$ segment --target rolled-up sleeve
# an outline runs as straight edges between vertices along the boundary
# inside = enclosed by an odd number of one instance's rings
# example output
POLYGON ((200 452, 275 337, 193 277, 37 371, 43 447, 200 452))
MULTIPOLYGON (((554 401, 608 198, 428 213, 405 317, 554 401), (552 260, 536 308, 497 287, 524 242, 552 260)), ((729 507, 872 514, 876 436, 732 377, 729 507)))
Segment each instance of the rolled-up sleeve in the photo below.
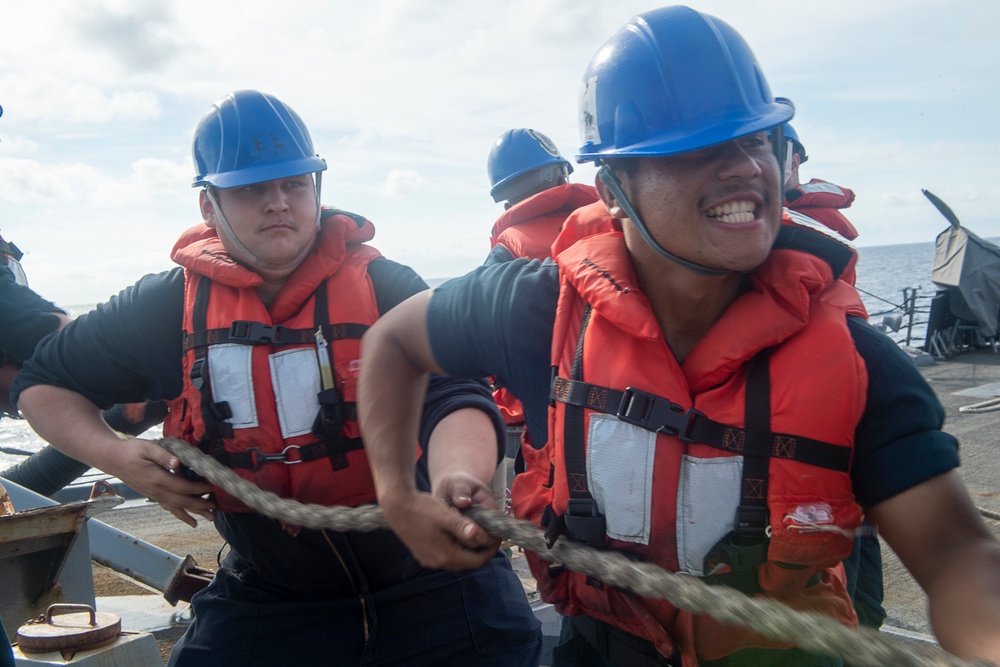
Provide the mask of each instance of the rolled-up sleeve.
POLYGON ((945 412, 933 391, 911 360, 893 341, 858 318, 849 318, 849 325, 856 347, 866 366, 869 381, 866 409, 856 431, 852 478, 856 496, 862 505, 871 507, 927 480, 957 467, 960 463, 957 439, 942 430, 945 412))
POLYGON ((547 415, 551 342, 558 292, 558 269, 552 261, 516 259, 509 262, 479 268, 462 277, 445 283, 435 289, 428 310, 428 334, 434 356, 441 368, 456 377, 477 377, 492 376, 522 402, 531 442, 541 445, 547 441, 547 415))

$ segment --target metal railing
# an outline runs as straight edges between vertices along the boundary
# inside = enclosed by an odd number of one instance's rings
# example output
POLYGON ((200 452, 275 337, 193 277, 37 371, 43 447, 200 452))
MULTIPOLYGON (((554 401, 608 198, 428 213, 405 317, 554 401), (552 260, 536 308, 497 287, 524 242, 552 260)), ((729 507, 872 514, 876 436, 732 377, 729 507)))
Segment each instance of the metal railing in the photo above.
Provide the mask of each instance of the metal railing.
POLYGON ((857 287, 858 291, 893 307, 892 308, 869 314, 869 321, 875 326, 899 343, 909 346, 923 334, 925 338, 930 319, 931 304, 934 294, 920 294, 919 287, 907 287, 902 290, 903 297, 901 303, 896 303, 857 287))

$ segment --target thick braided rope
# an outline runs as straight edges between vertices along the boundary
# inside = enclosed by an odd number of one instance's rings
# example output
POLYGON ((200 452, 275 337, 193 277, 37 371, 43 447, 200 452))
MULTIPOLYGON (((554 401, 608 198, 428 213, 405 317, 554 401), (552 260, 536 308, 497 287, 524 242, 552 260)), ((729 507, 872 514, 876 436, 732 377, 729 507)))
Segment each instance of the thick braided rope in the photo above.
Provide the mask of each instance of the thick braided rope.
POLYGON ((281 497, 269 491, 263 490, 238 475, 214 459, 184 441, 174 438, 164 438, 155 442, 176 456, 186 466, 240 500, 249 507, 266 516, 283 520, 290 524, 312 529, 331 529, 338 532, 353 530, 367 532, 390 527, 377 505, 367 505, 356 507, 332 506, 304 503, 281 497))
POLYGON ((977 507, 977 511, 983 516, 996 521, 1000 521, 1000 513, 989 510, 983 508, 977 507))
MULTIPOLYGON (((838 656, 859 667, 970 667, 986 663, 962 661, 934 646, 905 646, 896 640, 869 629, 850 629, 830 618, 813 612, 797 612, 780 603, 762 598, 752 598, 727 587, 708 586, 695 577, 672 574, 652 564, 632 561, 620 553, 595 549, 561 537, 550 550, 540 529, 532 523, 482 508, 473 508, 467 514, 493 536, 505 539, 550 561, 559 563, 617 588, 626 589, 644 597, 665 599, 675 606, 696 613, 705 613, 724 623, 746 627, 770 639, 793 642, 802 649, 813 653, 838 656)), ((188 467, 262 514, 310 529, 370 531, 389 527, 378 507, 374 505, 351 508, 298 503, 261 489, 183 441, 165 437, 157 442, 188 467)))
POLYGON ((958 411, 962 413, 973 413, 971 414, 990 412, 1000 410, 1000 398, 991 398, 991 399, 967 406, 958 407, 958 411))

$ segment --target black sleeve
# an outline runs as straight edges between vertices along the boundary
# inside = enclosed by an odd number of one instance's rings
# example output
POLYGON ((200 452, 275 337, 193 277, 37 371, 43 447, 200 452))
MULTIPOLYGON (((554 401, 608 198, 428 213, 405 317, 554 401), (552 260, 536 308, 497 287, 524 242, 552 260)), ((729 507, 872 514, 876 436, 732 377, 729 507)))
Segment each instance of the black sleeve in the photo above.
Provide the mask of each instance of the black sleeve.
POLYGON ((377 258, 369 263, 368 272, 375 294, 379 313, 384 314, 397 305, 411 296, 429 288, 426 282, 415 272, 409 267, 384 258, 377 258))
MULTIPOLYGON (((429 379, 420 429, 419 440, 422 450, 426 451, 430 436, 436 426, 444 417, 458 410, 471 407, 481 410, 490 416, 497 433, 498 447, 498 461, 502 459, 505 446, 505 426, 494 401, 488 383, 481 378, 459 379, 444 376, 432 375, 429 379)), ((411 268, 380 257, 369 263, 368 270, 380 314, 383 314, 409 297, 429 287, 411 268)), ((429 489, 425 465, 418 465, 418 481, 422 488, 429 489)))
POLYGON ((513 260, 513 256, 507 248, 501 245, 496 245, 491 250, 483 264, 485 266, 491 266, 497 264, 504 263, 513 260))
POLYGON ((944 410, 934 393, 909 357, 889 338, 876 330, 861 318, 849 317, 848 324, 857 349, 864 361, 868 375, 868 392, 866 409, 856 431, 852 477, 856 497, 863 506, 872 506, 959 465, 958 442, 953 436, 941 430, 944 422, 944 410))
POLYGON ((448 281, 435 289, 428 311, 428 333, 435 358, 442 368, 456 377, 478 377, 493 376, 522 402, 531 442, 541 446, 547 441, 547 412, 550 375, 550 350, 558 292, 558 269, 551 260, 542 261, 519 258, 502 264, 481 267, 463 277, 448 281))
POLYGON ((179 268, 168 272, 146 276, 91 312, 76 319, 57 335, 47 338, 23 368, 10 391, 13 402, 26 387, 41 384, 53 385, 76 391, 104 409, 117 403, 176 398, 182 390, 182 353, 183 271, 179 268))
POLYGON ((11 363, 20 364, 31 355, 38 343, 46 336, 58 328, 59 320, 53 313, 60 313, 64 312, 49 301, 43 298, 27 287, 16 283, 13 273, 5 265, 0 270, 0 349, 11 363))

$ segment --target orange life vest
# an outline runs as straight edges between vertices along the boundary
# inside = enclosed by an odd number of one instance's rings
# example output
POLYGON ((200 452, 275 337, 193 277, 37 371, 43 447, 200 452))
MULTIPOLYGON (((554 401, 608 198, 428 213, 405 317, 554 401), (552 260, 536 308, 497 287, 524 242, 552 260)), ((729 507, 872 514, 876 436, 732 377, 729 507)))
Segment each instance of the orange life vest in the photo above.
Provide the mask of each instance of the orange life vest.
POLYGON ((499 245, 507 249, 513 258, 543 259, 551 257, 551 246, 567 217, 576 209, 596 201, 598 196, 594 187, 580 184, 566 183, 543 191, 516 204, 504 212, 494 224, 491 236, 491 248, 499 245))
MULTIPOLYGON (((786 206, 783 210, 782 224, 789 226, 811 229, 835 239, 851 250, 852 258, 849 264, 838 278, 852 285, 856 285, 856 274, 857 252, 849 241, 858 235, 856 231, 851 237, 845 237, 835 226, 830 223, 831 218, 827 217, 822 219, 808 215, 786 206)), ((849 227, 850 223, 844 217, 840 216, 849 227)), ((837 211, 830 209, 831 212, 840 215, 837 211)), ((809 211, 815 212, 814 208, 809 211)))
MULTIPOLYGON (((605 211, 595 205, 576 214, 590 230, 573 243, 569 220, 559 242, 565 249, 556 256, 561 282, 551 353, 555 370, 549 419, 549 442, 539 449, 523 447, 527 471, 515 478, 512 491, 514 514, 547 526, 552 538, 562 531, 576 538, 625 552, 671 571, 717 578, 750 575, 758 592, 797 608, 816 610, 853 625, 857 621, 843 583, 841 560, 849 554, 863 514, 854 499, 849 473, 854 433, 866 405, 867 374, 847 328, 845 315, 863 312, 856 291, 835 277, 824 258, 789 248, 796 235, 812 241, 815 232, 784 228, 768 260, 749 275, 750 288, 736 299, 680 366, 666 344, 649 304, 639 287, 620 232, 605 211), (728 549, 729 541, 757 545, 760 559, 741 564, 728 549)), ((686 664, 721 658, 741 648, 780 646, 755 634, 676 609, 666 601, 641 598, 588 581, 584 575, 556 568, 528 553, 543 598, 567 615, 584 614, 654 642, 666 656, 679 646, 686 664)))
POLYGON ((815 178, 808 182, 786 192, 785 197, 789 209, 806 215, 838 233, 849 241, 853 241, 859 234, 856 228, 839 210, 851 207, 856 195, 852 190, 815 178))
MULTIPOLYGON (((381 254, 363 243, 374 237, 373 223, 353 214, 325 211, 317 245, 291 277, 269 309, 253 290, 263 278, 230 259, 215 231, 201 224, 188 230, 175 245, 171 258, 185 268, 183 392, 171 404, 163 432, 198 446, 263 489, 304 502, 353 506, 374 501, 375 493, 354 412, 361 335, 379 316, 375 295, 367 275, 367 264, 381 254), (329 361, 332 383, 323 380, 322 355, 329 361), (315 335, 322 331, 325 350, 315 335)), ((222 511, 253 511, 217 487, 215 497, 222 511)))

